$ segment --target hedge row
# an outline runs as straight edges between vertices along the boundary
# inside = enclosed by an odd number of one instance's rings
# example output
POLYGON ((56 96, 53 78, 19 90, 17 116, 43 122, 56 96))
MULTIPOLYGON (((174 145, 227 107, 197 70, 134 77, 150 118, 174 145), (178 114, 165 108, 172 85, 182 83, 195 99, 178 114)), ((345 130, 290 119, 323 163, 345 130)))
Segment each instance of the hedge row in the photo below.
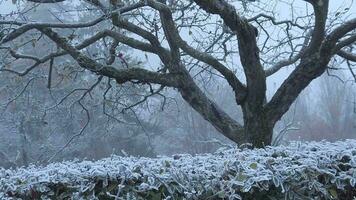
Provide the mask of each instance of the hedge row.
POLYGON ((332 143, 326 142, 292 143, 288 146, 268 147, 263 149, 223 148, 213 154, 193 155, 176 155, 172 157, 146 158, 113 156, 97 161, 69 161, 58 163, 53 163, 46 166, 30 166, 26 168, 8 169, 0 169, 0 199, 150 199, 154 200, 165 199, 270 199, 356 199, 356 140, 348 140, 332 143))

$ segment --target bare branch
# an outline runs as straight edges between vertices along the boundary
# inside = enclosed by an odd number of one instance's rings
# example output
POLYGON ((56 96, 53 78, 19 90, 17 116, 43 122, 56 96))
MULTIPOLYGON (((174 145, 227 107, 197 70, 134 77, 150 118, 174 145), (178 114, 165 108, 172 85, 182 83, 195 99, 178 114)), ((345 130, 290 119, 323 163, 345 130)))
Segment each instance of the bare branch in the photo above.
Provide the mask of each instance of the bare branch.
POLYGON ((274 65, 265 71, 265 73, 267 77, 275 73, 281 69, 282 68, 290 65, 295 63, 304 55, 306 51, 308 46, 308 42, 310 41, 310 34, 307 34, 302 45, 302 47, 300 51, 295 55, 285 60, 282 60, 278 62, 274 65))
POLYGON ((167 38, 169 38, 171 48, 176 48, 180 47, 184 51, 192 57, 209 65, 215 69, 223 75, 226 79, 235 92, 235 95, 238 103, 241 104, 246 96, 246 87, 238 79, 233 72, 226 67, 212 56, 207 53, 201 52, 190 46, 181 38, 176 27, 175 27, 171 12, 168 6, 165 5, 152 0, 148 0, 148 5, 160 11, 161 15, 161 19, 164 21, 163 25, 167 38))
MULTIPOLYGON (((33 23, 17 22, 17 25, 21 25, 21 26, 10 33, 3 38, 0 42, 0 44, 4 44, 5 43, 13 40, 30 30, 35 29, 50 27, 51 28, 84 28, 93 26, 104 20, 106 18, 103 16, 99 18, 90 22, 84 23, 75 23, 71 24, 67 23, 33 23)), ((11 22, 4 21, 0 21, 0 24, 14 24, 14 22, 10 21, 11 22)))
MULTIPOLYGON (((350 20, 346 22, 345 22, 341 25, 332 31, 327 38, 328 42, 331 43, 335 43, 342 38, 348 33, 356 29, 356 18, 350 20)), ((355 37, 354 35, 350 37, 351 39, 351 41, 355 41, 355 37)), ((350 43, 348 42, 347 42, 345 43, 350 43)), ((340 47, 342 47, 341 45, 340 47)))
MULTIPOLYGON (((277 122, 290 107, 302 90, 314 79, 321 75, 327 68, 327 66, 331 58, 330 54, 323 55, 321 50, 325 37, 325 26, 327 17, 328 9, 328 0, 318 1, 319 3, 315 1, 310 0, 309 2, 313 5, 315 16, 315 22, 314 29, 312 34, 311 41, 308 46, 306 51, 301 58, 300 62, 296 68, 284 82, 274 95, 270 101, 265 107, 268 116, 272 121, 273 123, 277 122)), ((328 50, 330 51, 333 49, 329 47, 328 50)), ((329 36, 326 38, 330 38, 329 36)))
POLYGON ((95 61, 84 55, 75 48, 69 44, 67 40, 48 28, 38 29, 46 35, 52 40, 60 47, 69 53, 72 57, 72 58, 76 60, 81 67, 89 70, 101 75, 108 77, 113 78, 120 84, 124 83, 131 80, 137 80, 143 83, 153 83, 165 85, 171 87, 179 87, 179 83, 176 76, 171 74, 163 74, 139 68, 122 69, 118 69, 110 66, 106 66, 99 63, 95 61))
POLYGON ((290 20, 277 21, 273 16, 270 16, 264 13, 261 13, 251 18, 247 19, 247 21, 252 22, 252 21, 256 21, 260 18, 262 17, 267 19, 271 21, 272 23, 272 24, 276 25, 287 24, 289 26, 294 26, 299 28, 300 29, 304 30, 307 28, 305 27, 300 25, 290 20))
POLYGON ((354 62, 356 62, 356 54, 354 54, 341 50, 337 52, 337 55, 347 60, 354 62))
POLYGON ((86 129, 89 125, 90 121, 90 114, 88 109, 83 105, 82 101, 86 96, 88 94, 100 83, 103 77, 104 76, 99 76, 97 81, 89 88, 85 91, 83 95, 77 100, 78 103, 85 112, 86 114, 87 120, 84 125, 78 133, 74 135, 67 141, 65 145, 58 150, 47 162, 50 162, 71 144, 74 139, 82 135, 86 129))
MULTIPOLYGON (((337 51, 343 48, 344 47, 351 45, 354 43, 356 43, 356 34, 354 34, 349 37, 345 39, 338 42, 335 47, 335 51, 337 51)), ((355 22, 355 28, 353 29, 356 29, 356 24, 355 22)))
POLYGON ((257 46, 256 35, 256 28, 248 23, 247 19, 240 17, 237 13, 234 7, 228 3, 224 0, 214 0, 210 1, 198 0, 194 0, 198 5, 208 13, 217 14, 222 18, 227 26, 233 31, 237 33, 237 37, 239 45, 239 49, 240 59, 245 73, 247 85, 248 93, 246 102, 252 107, 262 107, 265 97, 266 86, 265 77, 265 73, 262 66, 260 62, 259 54, 259 50, 257 46))

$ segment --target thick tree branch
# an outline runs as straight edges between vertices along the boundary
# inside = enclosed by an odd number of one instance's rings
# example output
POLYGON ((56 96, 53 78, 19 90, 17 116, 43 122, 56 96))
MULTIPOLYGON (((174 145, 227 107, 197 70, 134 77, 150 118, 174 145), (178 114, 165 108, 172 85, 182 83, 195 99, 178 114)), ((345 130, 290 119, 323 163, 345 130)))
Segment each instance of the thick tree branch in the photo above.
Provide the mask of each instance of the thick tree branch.
POLYGON ((97 24, 105 19, 105 17, 101 17, 90 22, 84 23, 72 23, 74 24, 66 23, 30 23, 20 22, 4 21, 0 21, 0 24, 13 24, 20 25, 20 27, 16 29, 4 37, 0 42, 0 44, 2 44, 13 40, 30 30, 38 28, 47 28, 45 27, 54 28, 84 28, 93 26, 97 24))
POLYGON ((324 37, 327 8, 328 1, 324 0, 317 3, 312 3, 315 9, 316 17, 315 23, 316 23, 315 29, 312 37, 312 41, 308 48, 308 52, 302 56, 301 62, 291 74, 283 83, 272 98, 270 102, 266 105, 266 111, 270 119, 274 122, 278 121, 289 108, 303 89, 313 80, 321 75, 326 70, 330 60, 337 52, 335 49, 338 40, 354 29, 356 25, 356 20, 351 20, 340 26, 334 30, 326 37, 324 37))
POLYGON ((257 110, 262 107, 265 97, 266 88, 266 84, 265 73, 262 66, 260 62, 259 53, 259 48, 257 47, 256 34, 256 28, 249 24, 247 19, 240 17, 237 13, 234 7, 228 3, 224 0, 213 0, 209 1, 201 0, 194 0, 194 2, 207 12, 213 14, 217 14, 223 19, 225 23, 233 32, 237 33, 238 44, 240 57, 241 62, 245 73, 248 93, 246 99, 246 103, 248 103, 250 108, 248 112, 253 112, 253 107, 257 110))
MULTIPOLYGON (((103 38, 109 36, 124 44, 136 49, 157 54, 164 52, 165 54, 169 54, 167 50, 161 47, 155 49, 152 45, 134 39, 122 34, 109 30, 104 30, 85 40, 80 44, 74 47, 78 50, 85 48, 90 45, 103 38)), ((54 53, 48 55, 40 59, 36 57, 29 55, 20 54, 16 52, 8 47, 1 47, 4 49, 8 49, 10 53, 14 58, 19 59, 19 58, 26 59, 30 59, 36 61, 33 65, 26 69, 22 72, 15 71, 10 69, 1 69, 0 71, 4 71, 14 73, 19 76, 24 76, 26 75, 35 68, 41 64, 44 63, 53 58, 65 55, 69 52, 65 51, 61 51, 54 53)), ((41 27, 43 26, 38 26, 41 27)))
POLYGON ((307 54, 312 54, 318 51, 320 49, 318 49, 322 43, 325 37, 325 29, 328 13, 329 4, 329 0, 307 0, 307 2, 311 3, 313 7, 315 18, 314 27, 311 38, 311 41, 307 50, 307 54))
POLYGON ((163 56, 169 54, 169 50, 166 49, 160 46, 156 47, 148 43, 142 42, 138 40, 128 37, 126 35, 113 31, 109 30, 105 30, 104 29, 103 34, 111 37, 118 41, 135 49, 138 49, 146 52, 150 52, 158 55, 159 57, 160 55, 163 56))
POLYGON ((356 54, 351 53, 341 50, 337 52, 337 55, 347 60, 354 62, 356 62, 356 54))
MULTIPOLYGON (((341 25, 335 29, 328 35, 327 40, 332 43, 335 43, 342 38, 348 33, 354 30, 356 30, 356 18, 350 20, 345 22, 341 25)), ((352 35, 349 40, 347 38, 345 41, 345 45, 350 43, 351 42, 355 41, 355 35, 352 35)), ((340 47, 342 47, 341 45, 340 47)))
POLYGON ((184 51, 189 55, 196 59, 205 63, 209 65, 215 69, 223 75, 226 79, 235 92, 235 96, 238 104, 241 104, 245 98, 247 92, 245 87, 238 79, 233 72, 226 67, 212 56, 207 53, 199 51, 194 48, 190 46, 181 38, 175 25, 173 20, 171 11, 170 11, 169 7, 164 4, 152 0, 148 0, 148 5, 157 10, 161 12, 161 19, 163 23, 166 35, 170 42, 170 46, 174 48, 180 48, 184 51))
MULTIPOLYGON (((4 71, 8 72, 13 73, 19 76, 24 76, 26 75, 35 68, 44 63, 56 57, 59 57, 67 54, 67 52, 62 50, 58 52, 52 53, 48 55, 41 58, 34 57, 30 55, 23 55, 21 54, 21 57, 19 57, 20 54, 19 54, 13 50, 8 47, 2 47, 3 49, 7 49, 11 52, 10 53, 14 58, 25 58, 37 61, 34 64, 27 68, 22 72, 15 71, 15 70, 1 68, 0 71, 4 71)), ((83 49, 94 43, 99 40, 106 36, 103 32, 100 32, 86 39, 81 43, 75 46, 76 49, 79 50, 83 49)))
MULTIPOLYGON (((199 113, 217 129, 230 139, 238 143, 244 142, 243 137, 243 127, 237 122, 229 116, 204 94, 194 81, 187 70, 181 63, 179 55, 174 55, 173 51, 172 58, 175 59, 170 59, 168 63, 171 66, 167 66, 172 71, 180 75, 180 84, 179 91, 184 99, 199 113)), ((178 48, 180 48, 179 44, 176 40, 178 34, 175 32, 176 28, 172 19, 170 10, 163 4, 152 0, 147 0, 148 5, 161 12, 162 25, 166 28, 165 34, 170 45, 171 50, 177 52, 178 48)), ((118 26, 135 33, 149 40, 153 46, 159 46, 155 44, 157 40, 152 34, 126 21, 119 20, 118 26)))
MULTIPOLYGON (((356 44, 356 34, 354 34, 349 37, 343 40, 342 40, 336 44, 335 49, 335 51, 339 50, 347 46, 349 46, 353 44, 356 44)), ((356 29, 356 24, 355 26, 355 31, 356 29)))
POLYGON ((38 29, 53 41, 60 47, 71 55, 72 58, 76 60, 79 65, 83 68, 104 76, 114 79, 120 84, 133 80, 137 80, 142 83, 152 83, 159 84, 171 87, 176 87, 176 88, 180 86, 176 76, 171 74, 163 74, 139 68, 119 69, 109 66, 103 65, 91 59, 83 54, 74 47, 70 45, 66 39, 60 36, 55 32, 48 28, 40 28, 38 29))
POLYGON ((157 55, 158 55, 163 63, 168 67, 170 66, 171 56, 169 52, 165 50, 164 49, 161 45, 158 39, 153 34, 134 24, 129 22, 128 20, 121 18, 123 17, 118 17, 118 19, 114 21, 118 24, 114 24, 114 25, 129 31, 138 35, 149 41, 153 47, 154 48, 159 51, 158 52, 157 55))
POLYGON ((174 62, 180 62, 180 56, 179 47, 175 37, 177 34, 177 29, 173 20, 173 17, 171 12, 169 8, 164 4, 154 0, 147 0, 147 4, 153 8, 158 10, 160 14, 160 18, 162 25, 163 30, 170 48, 171 50, 171 55, 174 62))
MULTIPOLYGON (((228 138, 237 143, 241 143, 245 142, 243 133, 244 129, 238 122, 233 119, 221 109, 211 100, 208 98, 196 84, 193 79, 189 74, 185 67, 181 64, 179 56, 173 53, 172 57, 176 57, 177 61, 173 59, 175 66, 171 69, 178 73, 182 74, 181 82, 181 86, 179 90, 182 96, 196 111, 202 115, 204 119, 208 121, 218 130, 222 133, 228 138)), ((172 49, 176 52, 180 48, 185 49, 181 39, 177 30, 174 24, 171 11, 165 4, 152 0, 147 0, 148 5, 160 12, 162 24, 165 26, 165 33, 172 49)))

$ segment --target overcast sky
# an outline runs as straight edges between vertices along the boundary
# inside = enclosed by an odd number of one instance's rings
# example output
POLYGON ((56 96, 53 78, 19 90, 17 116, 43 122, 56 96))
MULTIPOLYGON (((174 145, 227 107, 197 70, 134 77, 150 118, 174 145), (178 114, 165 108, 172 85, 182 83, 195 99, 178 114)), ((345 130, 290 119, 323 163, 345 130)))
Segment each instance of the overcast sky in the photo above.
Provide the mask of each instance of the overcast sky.
POLYGON ((11 12, 12 11, 16 10, 16 6, 11 2, 13 1, 5 0, 6 1, 2 0, 3 1, 0 0, 0 14, 7 14, 11 12))

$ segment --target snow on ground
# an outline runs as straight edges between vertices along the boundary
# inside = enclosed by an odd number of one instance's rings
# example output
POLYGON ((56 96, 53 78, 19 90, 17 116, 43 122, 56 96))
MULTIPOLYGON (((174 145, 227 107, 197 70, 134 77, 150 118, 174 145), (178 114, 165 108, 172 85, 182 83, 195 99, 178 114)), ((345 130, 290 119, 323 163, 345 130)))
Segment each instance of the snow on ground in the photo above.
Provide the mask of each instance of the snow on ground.
POLYGON ((241 149, 236 147, 219 149, 215 154, 187 155, 176 155, 172 157, 147 158, 114 156, 96 161, 67 161, 59 163, 53 163, 46 166, 30 166, 26 168, 8 169, 0 169, 0 199, 13 199, 9 196, 31 196, 34 191, 44 198, 54 195, 53 185, 63 184, 72 189, 70 195, 75 199, 88 198, 89 193, 94 200, 97 194, 95 188, 98 180, 102 180, 101 187, 105 187, 114 181, 120 183, 112 190, 106 190, 107 195, 112 197, 119 196, 125 199, 130 191, 137 195, 149 191, 160 191, 163 186, 166 190, 163 195, 167 199, 174 199, 174 194, 178 193, 186 199, 194 199, 211 197, 231 199, 240 199, 246 194, 258 191, 266 191, 272 188, 276 188, 287 197, 302 195, 297 192, 303 188, 308 190, 311 198, 324 197, 332 199, 338 198, 338 191, 348 187, 356 188, 356 140, 346 140, 333 143, 324 141, 303 143, 295 142, 288 146, 268 147, 264 149, 241 149), (129 191, 124 188, 131 188, 129 191))

